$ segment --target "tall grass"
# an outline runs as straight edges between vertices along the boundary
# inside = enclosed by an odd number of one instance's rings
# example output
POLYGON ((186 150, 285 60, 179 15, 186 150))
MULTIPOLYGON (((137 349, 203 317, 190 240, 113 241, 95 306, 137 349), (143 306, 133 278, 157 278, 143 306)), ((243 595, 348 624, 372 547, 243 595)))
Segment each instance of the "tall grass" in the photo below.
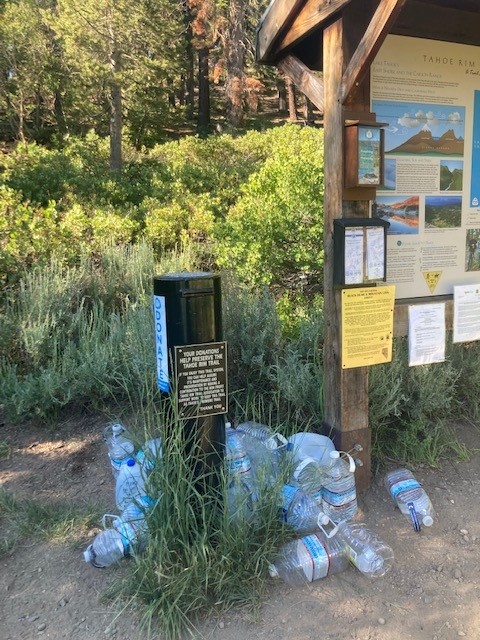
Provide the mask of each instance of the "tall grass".
POLYGON ((149 539, 146 552, 135 558, 130 579, 119 584, 117 595, 141 609, 143 629, 150 630, 159 624, 165 637, 173 639, 180 637, 187 631, 193 632, 197 621, 205 614, 220 615, 233 606, 246 606, 252 614, 258 609, 267 585, 269 564, 273 559, 280 544, 292 535, 283 525, 278 515, 280 490, 287 472, 280 476, 275 485, 260 492, 258 503, 239 510, 245 518, 238 518, 226 508, 226 475, 223 463, 215 467, 208 464, 205 454, 198 445, 204 438, 201 422, 193 427, 198 431, 198 438, 193 446, 174 405, 169 399, 144 406, 139 416, 154 428, 147 437, 162 437, 163 457, 152 472, 148 484, 149 495, 157 499, 156 505, 148 515, 149 539))

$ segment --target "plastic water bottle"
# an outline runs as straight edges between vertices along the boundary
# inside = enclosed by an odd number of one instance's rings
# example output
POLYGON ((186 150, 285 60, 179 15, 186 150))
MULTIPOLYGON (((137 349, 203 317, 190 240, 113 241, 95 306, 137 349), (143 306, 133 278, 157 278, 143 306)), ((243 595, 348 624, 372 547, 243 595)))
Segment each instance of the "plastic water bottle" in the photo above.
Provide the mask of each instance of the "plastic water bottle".
POLYGON ((104 568, 116 562, 125 556, 124 548, 121 535, 116 529, 107 529, 98 533, 92 544, 88 546, 83 555, 86 562, 97 568, 104 568))
POLYGON ((124 555, 131 555, 136 552, 140 552, 144 550, 147 539, 147 531, 146 512, 153 506, 153 502, 145 496, 137 501, 128 505, 123 511, 121 515, 113 520, 113 527, 121 536, 124 549, 124 555))
POLYGON ((291 484, 285 484, 282 488, 282 513, 284 521, 296 531, 300 533, 310 533, 319 530, 319 521, 325 524, 324 518, 328 519, 323 512, 323 507, 320 493, 317 497, 305 493, 302 488, 297 485, 291 484))
POLYGON ((245 432, 240 432, 243 438, 243 443, 248 457, 250 461, 252 471, 257 487, 271 487, 275 485, 282 472, 285 467, 285 453, 287 445, 287 440, 280 434, 274 434, 266 439, 261 440, 245 432))
POLYGON ((230 423, 226 423, 225 427, 226 439, 226 458, 228 475, 233 479, 241 480, 249 489, 252 494, 256 496, 255 478, 252 470, 250 458, 247 453, 244 434, 235 430, 231 427, 230 423))
POLYGON ((261 441, 261 442, 265 442, 276 434, 270 427, 253 421, 247 421, 237 425, 236 430, 240 432, 244 433, 261 441))
POLYGON ((150 472, 154 468, 158 461, 162 458, 163 454, 162 442, 161 438, 149 439, 138 452, 135 458, 137 462, 146 472, 150 472))
POLYGON ((385 481, 385 485, 391 496, 403 514, 411 520, 413 527, 415 531, 420 531, 422 524, 427 527, 432 525, 435 514, 432 504, 427 494, 420 484, 409 470, 403 468, 386 473, 385 481))
POLYGON ((115 496, 117 508, 121 512, 130 504, 136 500, 140 500, 146 496, 145 477, 145 470, 133 458, 129 458, 126 463, 122 464, 120 470, 116 483, 115 496))
POLYGON ((113 478, 117 478, 122 464, 124 462, 133 455, 135 447, 129 435, 124 426, 119 423, 115 423, 106 426, 103 432, 103 436, 108 445, 108 454, 112 468, 113 478))
POLYGON ((391 569, 394 558, 393 550, 387 545, 375 534, 362 523, 344 522, 338 523, 338 533, 333 537, 338 537, 342 544, 348 558, 357 569, 363 574, 369 577, 374 578, 383 576, 391 569))
POLYGON ((358 508, 354 473, 356 468, 355 462, 349 454, 342 453, 347 457, 348 462, 341 457, 341 452, 331 450, 330 455, 331 463, 328 468, 322 489, 322 496, 324 512, 332 520, 337 523, 343 521, 350 520, 357 512, 358 508))
POLYGON ((293 586, 301 586, 314 581, 346 570, 348 563, 348 559, 345 554, 340 540, 335 537, 328 539, 320 531, 289 542, 280 549, 278 556, 269 567, 271 577, 279 577, 285 582, 293 586))
POLYGON ((251 521, 254 515, 252 492, 247 484, 240 478, 232 478, 228 484, 226 494, 226 499, 227 511, 232 522, 239 524, 251 521))
POLYGON ((98 568, 103 568, 109 566, 122 558, 143 550, 147 540, 147 526, 145 516, 145 512, 152 506, 152 502, 144 497, 138 504, 134 503, 127 506, 119 517, 108 514, 104 514, 103 521, 104 530, 99 533, 85 551, 84 556, 85 561, 98 568), (112 527, 106 528, 107 517, 113 520, 112 527))

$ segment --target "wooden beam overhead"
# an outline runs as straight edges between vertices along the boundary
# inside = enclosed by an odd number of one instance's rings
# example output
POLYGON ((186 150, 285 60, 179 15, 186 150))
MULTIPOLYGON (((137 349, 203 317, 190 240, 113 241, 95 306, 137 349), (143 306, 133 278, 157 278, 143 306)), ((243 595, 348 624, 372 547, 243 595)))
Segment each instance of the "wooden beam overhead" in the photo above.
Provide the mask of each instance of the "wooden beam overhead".
POLYGON ((292 16, 303 3, 306 0, 284 0, 280 3, 278 0, 271 3, 265 12, 261 20, 257 30, 256 41, 256 58, 258 62, 265 62, 275 42, 288 26, 292 16))
POLYGON ((276 56, 281 52, 297 43, 306 37, 317 28, 320 24, 324 23, 351 2, 353 0, 307 0, 303 7, 301 8, 291 24, 288 31, 274 48, 274 52, 276 56))
POLYGON ((323 80, 316 75, 306 66, 295 57, 291 55, 288 55, 277 64, 279 70, 290 78, 293 82, 311 101, 322 115, 324 111, 324 85, 323 80))
POLYGON ((378 6, 366 30, 343 75, 342 84, 342 103, 344 103, 355 84, 360 82, 368 71, 385 38, 407 0, 382 0, 378 6))

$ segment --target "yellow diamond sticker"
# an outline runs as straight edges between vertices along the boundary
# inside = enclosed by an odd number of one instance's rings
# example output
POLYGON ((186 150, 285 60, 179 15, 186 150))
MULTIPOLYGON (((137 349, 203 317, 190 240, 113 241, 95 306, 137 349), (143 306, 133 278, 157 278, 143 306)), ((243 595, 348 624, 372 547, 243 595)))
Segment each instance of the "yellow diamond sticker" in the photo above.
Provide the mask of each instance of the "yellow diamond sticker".
POLYGON ((440 278, 442 273, 443 272, 423 272, 423 275, 431 293, 433 294, 440 278))

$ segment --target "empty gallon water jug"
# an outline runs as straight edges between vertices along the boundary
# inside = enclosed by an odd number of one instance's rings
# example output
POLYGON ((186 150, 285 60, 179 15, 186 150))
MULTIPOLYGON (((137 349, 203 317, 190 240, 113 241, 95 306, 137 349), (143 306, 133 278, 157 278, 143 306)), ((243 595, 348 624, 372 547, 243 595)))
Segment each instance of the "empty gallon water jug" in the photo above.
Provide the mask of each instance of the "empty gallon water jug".
POLYGON ((103 432, 103 436, 107 444, 108 450, 108 454, 110 461, 114 478, 117 478, 122 464, 133 455, 135 447, 130 435, 122 424, 118 423, 114 423, 106 426, 103 432))

